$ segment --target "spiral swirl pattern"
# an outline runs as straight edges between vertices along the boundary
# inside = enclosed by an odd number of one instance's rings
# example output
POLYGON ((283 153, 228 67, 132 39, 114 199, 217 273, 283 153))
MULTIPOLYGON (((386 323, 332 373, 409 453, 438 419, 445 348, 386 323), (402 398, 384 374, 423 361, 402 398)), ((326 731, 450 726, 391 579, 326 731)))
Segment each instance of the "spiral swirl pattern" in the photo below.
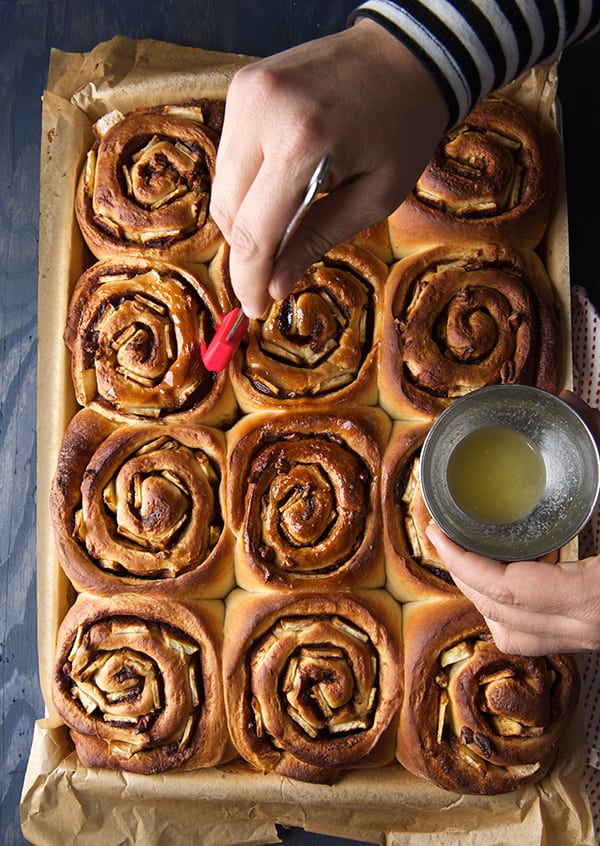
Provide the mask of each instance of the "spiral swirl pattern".
POLYGON ((293 599, 272 595, 264 597, 238 592, 228 601, 224 663, 228 715, 232 736, 240 754, 259 770, 270 770, 306 781, 332 781, 341 768, 369 765, 378 748, 385 759, 391 749, 383 738, 393 724, 399 701, 398 609, 383 592, 376 591, 370 596, 337 596, 333 594, 293 599), (242 632, 238 621, 245 621, 242 632))
POLYGON ((221 603, 179 604, 166 600, 159 605, 139 597, 114 597, 109 600, 81 596, 62 623, 59 633, 53 692, 55 706, 70 729, 80 759, 86 766, 99 766, 145 773, 159 772, 185 766, 210 766, 220 761, 229 748, 217 654, 223 617, 221 603))
POLYGON ((226 445, 221 433, 201 427, 174 427, 166 431, 160 425, 114 426, 84 409, 71 423, 63 441, 52 491, 52 512, 62 567, 78 589, 110 591, 128 590, 147 591, 164 589, 168 585, 170 591, 223 595, 231 586, 232 576, 228 573, 232 542, 225 523, 221 504, 226 445))
POLYGON ((375 356, 380 334, 380 318, 383 286, 387 273, 386 265, 373 255, 357 246, 346 244, 334 248, 302 275, 291 294, 281 302, 272 302, 264 319, 251 321, 247 346, 235 363, 232 376, 240 405, 247 411, 281 407, 285 404, 304 402, 313 406, 326 402, 355 400, 367 405, 376 403, 375 356))
POLYGON ((89 152, 80 177, 76 205, 76 214, 82 233, 92 252, 99 259, 122 255, 202 262, 210 259, 223 239, 208 210, 212 182, 223 107, 208 101, 187 106, 166 106, 136 110, 124 115, 115 111, 101 119, 93 128, 99 140, 89 152))
POLYGON ((558 387, 561 368, 561 341, 552 286, 536 254, 492 245, 478 245, 467 248, 439 247, 402 260, 394 268, 389 277, 380 374, 380 404, 394 417, 433 417, 454 399, 484 385, 509 383, 529 384, 555 392, 558 387))
POLYGON ((555 189, 553 148, 548 133, 531 112, 505 98, 494 96, 482 101, 467 116, 464 122, 451 130, 444 136, 411 193, 390 218, 390 235, 395 254, 399 256, 432 243, 466 243, 485 240, 533 248, 541 241, 548 222, 555 189))
POLYGON ((202 339, 211 340, 218 314, 207 281, 198 273, 194 275, 176 266, 139 260, 134 262, 99 262, 84 272, 77 282, 69 308, 65 340, 72 353, 72 375, 78 402, 120 420, 135 419, 156 419, 175 414, 212 423, 232 415, 235 406, 232 393, 224 374, 209 373, 202 364, 200 346, 202 339))
POLYGON ((257 415, 257 419, 245 419, 239 426, 229 458, 228 510, 232 517, 232 529, 238 536, 236 551, 236 576, 238 584, 248 588, 294 585, 312 589, 345 582, 373 586, 382 583, 381 514, 379 503, 379 426, 385 427, 385 422, 377 415, 340 420, 326 415, 282 415, 257 415))
POLYGON ((402 709, 398 739, 398 758, 410 771, 434 781, 444 788, 462 793, 490 794, 504 792, 543 778, 554 760, 559 739, 577 698, 579 684, 576 667, 570 656, 553 656, 534 658, 506 655, 495 646, 484 622, 470 603, 462 598, 421 604, 414 614, 405 613, 405 652, 406 660, 405 699, 402 709))

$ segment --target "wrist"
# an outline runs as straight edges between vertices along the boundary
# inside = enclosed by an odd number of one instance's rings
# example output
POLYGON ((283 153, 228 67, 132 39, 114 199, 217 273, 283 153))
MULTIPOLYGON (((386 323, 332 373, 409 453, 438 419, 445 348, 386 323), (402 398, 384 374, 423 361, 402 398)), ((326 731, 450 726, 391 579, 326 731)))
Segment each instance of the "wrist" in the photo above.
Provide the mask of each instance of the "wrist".
POLYGON ((418 104, 427 103, 427 110, 431 120, 439 125, 440 136, 448 125, 451 114, 451 110, 438 79, 423 60, 383 25, 366 17, 357 19, 348 32, 354 32, 357 39, 371 52, 375 51, 377 58, 387 73, 398 80, 399 95, 404 91, 410 92, 411 99, 418 104))

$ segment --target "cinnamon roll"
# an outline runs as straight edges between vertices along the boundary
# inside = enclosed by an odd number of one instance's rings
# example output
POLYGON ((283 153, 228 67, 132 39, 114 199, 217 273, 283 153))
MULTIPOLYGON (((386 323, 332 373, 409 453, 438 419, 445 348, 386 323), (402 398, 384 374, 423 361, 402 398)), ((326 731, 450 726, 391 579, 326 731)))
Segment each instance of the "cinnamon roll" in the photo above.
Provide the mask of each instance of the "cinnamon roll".
POLYGON ((400 257, 429 245, 444 243, 467 244, 483 240, 533 248, 540 243, 548 223, 555 190, 556 158, 553 140, 531 111, 505 98, 494 96, 479 103, 459 126, 453 128, 444 136, 413 190, 389 218, 390 237, 394 256, 400 257))
POLYGON ((556 393, 561 383, 562 353, 558 303, 553 288, 540 259, 533 251, 521 251, 493 244, 477 244, 469 246, 442 246, 409 256, 394 265, 387 283, 383 338, 380 365, 380 405, 394 418, 432 419, 454 399, 484 385, 504 383, 530 384, 556 393))
POLYGON ((72 419, 63 438, 51 491, 50 507, 59 561, 76 590, 107 594, 127 592, 213 597, 225 596, 233 585, 233 540, 224 518, 225 438, 222 432, 199 426, 146 424, 119 426, 85 408, 72 419))
POLYGON ((172 261, 204 262, 211 258, 222 241, 222 234, 209 214, 209 204, 224 106, 220 101, 203 100, 184 105, 167 105, 135 110, 126 114, 114 111, 97 121, 93 127, 97 140, 89 152, 79 179, 75 208, 80 230, 91 252, 100 259, 118 256, 142 257, 172 261))
POLYGON ((62 622, 58 634, 52 692, 55 707, 69 729, 79 759, 84 765, 147 774, 176 769, 213 766, 232 756, 233 751, 227 729, 219 657, 222 639, 223 607, 221 601, 178 602, 165 598, 159 600, 132 595, 101 598, 81 594, 62 622))
POLYGON ((429 428, 429 424, 402 422, 395 423, 382 460, 382 510, 383 514, 386 573, 386 587, 395 598, 405 602, 435 597, 458 595, 459 591, 425 532, 431 518, 423 499, 419 478, 419 466, 421 449, 429 428))
POLYGON ((280 302, 272 302, 263 318, 250 321, 247 343, 243 343, 234 360, 230 372, 238 403, 243 411, 278 410, 301 403, 312 408, 342 402, 374 406, 377 401, 376 356, 380 341, 383 294, 388 267, 373 254, 356 245, 344 244, 332 249, 301 276, 291 294, 280 302))
POLYGON ((402 609, 405 652, 405 691, 399 723, 397 757, 409 771, 446 789, 463 794, 495 794, 509 791, 541 779, 548 771, 556 755, 559 741, 577 700, 580 680, 572 656, 557 655, 535 658, 508 655, 497 650, 483 619, 465 598, 411 603, 402 609))
POLYGON ((108 260, 96 263, 82 274, 76 284, 70 303, 64 336, 66 343, 72 354, 72 375, 77 401, 119 421, 161 420, 170 417, 200 421, 205 424, 220 425, 232 421, 237 409, 231 386, 226 374, 206 371, 201 358, 201 342, 212 339, 219 313, 210 281, 200 265, 192 273, 176 265, 140 260, 108 260))
POLYGON ((231 736, 241 756, 257 770, 274 772, 302 781, 332 783, 342 769, 382 765, 392 760, 397 714, 401 698, 400 608, 384 590, 351 594, 292 595, 279 593, 257 594, 236 591, 227 598, 223 661, 227 712, 231 736))
POLYGON ((229 432, 227 509, 231 528, 236 536, 235 567, 237 584, 249 590, 292 588, 318 590, 343 587, 380 587, 384 581, 381 508, 379 499, 381 457, 389 430, 389 419, 376 409, 365 409, 344 417, 323 414, 261 413, 246 416, 229 432))

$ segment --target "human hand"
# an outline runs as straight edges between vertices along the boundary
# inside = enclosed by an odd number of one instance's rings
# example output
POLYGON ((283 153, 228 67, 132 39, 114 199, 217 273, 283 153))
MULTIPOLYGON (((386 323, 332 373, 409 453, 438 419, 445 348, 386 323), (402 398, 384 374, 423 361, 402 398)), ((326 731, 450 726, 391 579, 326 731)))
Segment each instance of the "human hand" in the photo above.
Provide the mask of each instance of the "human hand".
POLYGON ((554 564, 532 561, 501 563, 464 550, 447 537, 437 525, 431 524, 427 530, 427 535, 436 548, 444 565, 463 594, 470 599, 485 619, 498 648, 506 653, 532 656, 600 649, 600 556, 554 564))
POLYGON ((393 36, 377 24, 365 19, 341 33, 315 40, 244 67, 233 79, 229 91, 212 192, 211 213, 230 245, 230 269, 233 287, 248 317, 261 316, 271 297, 279 300, 287 296, 304 270, 333 246, 389 214, 411 190, 432 155, 448 121, 447 105, 427 69, 393 36), (328 195, 313 205, 274 267, 274 256, 284 232, 300 202, 316 164, 327 152, 334 158, 326 187, 328 195))
MULTIPOLYGON (((463 594, 472 601, 486 621, 498 648, 508 653, 534 656, 576 651, 600 649, 600 555, 577 561, 563 561, 555 564, 533 561, 519 561, 506 564, 464 550, 445 535, 437 525, 431 523, 427 530, 427 535, 436 548, 444 565, 463 594)), ((580 413, 600 443, 600 411, 591 408, 570 391, 560 395, 580 413)))

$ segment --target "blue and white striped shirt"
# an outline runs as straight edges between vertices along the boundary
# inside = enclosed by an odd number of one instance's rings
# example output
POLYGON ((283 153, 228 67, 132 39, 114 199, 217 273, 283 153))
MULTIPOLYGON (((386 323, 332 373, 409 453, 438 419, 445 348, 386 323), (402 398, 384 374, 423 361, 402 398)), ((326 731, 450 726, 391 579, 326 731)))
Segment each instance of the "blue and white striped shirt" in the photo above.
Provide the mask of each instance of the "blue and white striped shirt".
POLYGON ((351 22, 360 17, 369 17, 384 26, 408 47, 430 70, 438 82, 447 102, 450 112, 450 125, 455 124, 483 97, 517 77, 521 73, 539 63, 555 61, 566 46, 600 30, 600 0, 427 0, 423 2, 419 0, 366 0, 352 12, 351 22))

